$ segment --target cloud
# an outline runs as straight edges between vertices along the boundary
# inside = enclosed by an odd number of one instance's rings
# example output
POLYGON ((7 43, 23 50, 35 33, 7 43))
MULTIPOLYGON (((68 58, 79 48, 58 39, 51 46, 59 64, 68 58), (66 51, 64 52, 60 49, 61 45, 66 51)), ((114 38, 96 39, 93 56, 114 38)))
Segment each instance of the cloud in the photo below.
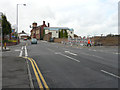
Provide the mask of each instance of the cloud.
POLYGON ((16 4, 19 3, 26 3, 27 5, 26 7, 22 6, 23 5, 19 6, 19 31, 25 30, 25 31, 30 33, 30 30, 29 25, 31 25, 34 21, 38 23, 38 25, 41 25, 43 20, 45 20, 47 24, 47 22, 49 22, 51 26, 61 26, 73 28, 75 30, 74 32, 78 35, 86 35, 90 34, 92 35, 99 34, 104 33, 102 34, 113 33, 117 33, 117 23, 118 19, 117 15, 118 5, 118 0, 65 0, 42 0, 44 1, 36 0, 8 0, 2 0, 0 4, 0 11, 4 12, 7 16, 9 21, 14 25, 16 22, 16 4), (7 7, 6 5, 7 3, 7 7))

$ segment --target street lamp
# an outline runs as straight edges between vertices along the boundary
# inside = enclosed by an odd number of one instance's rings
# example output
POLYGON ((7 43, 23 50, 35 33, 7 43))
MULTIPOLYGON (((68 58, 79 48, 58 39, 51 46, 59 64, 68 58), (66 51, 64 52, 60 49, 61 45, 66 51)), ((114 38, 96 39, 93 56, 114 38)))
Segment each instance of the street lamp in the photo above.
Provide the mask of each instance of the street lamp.
POLYGON ((17 4, 17 15, 16 13, 17 17, 16 19, 17 29, 17 45, 18 43, 18 6, 21 5, 26 6, 26 4, 17 4))

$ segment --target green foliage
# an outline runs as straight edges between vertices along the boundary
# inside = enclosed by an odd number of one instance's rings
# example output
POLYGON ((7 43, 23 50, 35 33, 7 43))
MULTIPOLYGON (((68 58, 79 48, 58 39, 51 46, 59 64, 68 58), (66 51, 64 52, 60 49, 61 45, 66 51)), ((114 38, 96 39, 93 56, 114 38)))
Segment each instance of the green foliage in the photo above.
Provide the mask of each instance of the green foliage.
POLYGON ((68 38, 68 35, 67 30, 64 30, 64 37, 67 38, 68 38))
POLYGON ((67 30, 63 29, 60 31, 59 32, 59 38, 68 38, 68 35, 67 30))
POLYGON ((63 38, 63 30, 61 30, 60 34, 60 38, 63 38))
POLYGON ((4 40, 4 35, 6 35, 10 34, 12 29, 11 26, 10 22, 8 21, 7 20, 6 16, 4 15, 2 15, 2 26, 3 34, 3 38, 4 40))
POLYGON ((112 34, 108 34, 107 37, 111 37, 115 35, 112 34))
POLYGON ((61 38, 60 34, 61 32, 59 30, 59 38, 61 38))
POLYGON ((43 29, 43 38, 45 35, 45 29, 43 29))

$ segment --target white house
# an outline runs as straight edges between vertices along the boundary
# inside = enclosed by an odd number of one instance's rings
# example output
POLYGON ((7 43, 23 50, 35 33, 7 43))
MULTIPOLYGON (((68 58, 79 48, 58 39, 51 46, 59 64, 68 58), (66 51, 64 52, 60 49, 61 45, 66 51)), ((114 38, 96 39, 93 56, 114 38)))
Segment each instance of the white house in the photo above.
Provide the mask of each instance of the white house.
POLYGON ((52 34, 52 38, 59 38, 59 31, 63 30, 61 29, 67 30, 68 36, 72 38, 74 38, 74 30, 67 27, 44 27, 45 33, 46 34, 48 34, 50 31, 52 34))
POLYGON ((29 37, 29 35, 23 31, 19 33, 18 34, 19 39, 23 39, 29 37))

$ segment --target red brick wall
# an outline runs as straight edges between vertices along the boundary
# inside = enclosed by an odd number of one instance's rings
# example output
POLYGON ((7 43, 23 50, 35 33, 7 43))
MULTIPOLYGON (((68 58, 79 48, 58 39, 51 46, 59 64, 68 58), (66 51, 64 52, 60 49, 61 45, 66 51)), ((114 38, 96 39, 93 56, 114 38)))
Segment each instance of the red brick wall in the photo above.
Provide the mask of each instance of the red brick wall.
POLYGON ((67 42, 68 40, 68 38, 56 38, 55 37, 54 42, 61 43, 61 41, 63 41, 67 42))
MULTIPOLYGON (((98 43, 96 42, 100 43, 105 46, 113 46, 118 45, 118 40, 119 42, 118 37, 96 37, 91 39, 91 40, 95 42, 93 43, 98 43)), ((119 36, 119 38, 120 38, 120 37, 119 36)))

